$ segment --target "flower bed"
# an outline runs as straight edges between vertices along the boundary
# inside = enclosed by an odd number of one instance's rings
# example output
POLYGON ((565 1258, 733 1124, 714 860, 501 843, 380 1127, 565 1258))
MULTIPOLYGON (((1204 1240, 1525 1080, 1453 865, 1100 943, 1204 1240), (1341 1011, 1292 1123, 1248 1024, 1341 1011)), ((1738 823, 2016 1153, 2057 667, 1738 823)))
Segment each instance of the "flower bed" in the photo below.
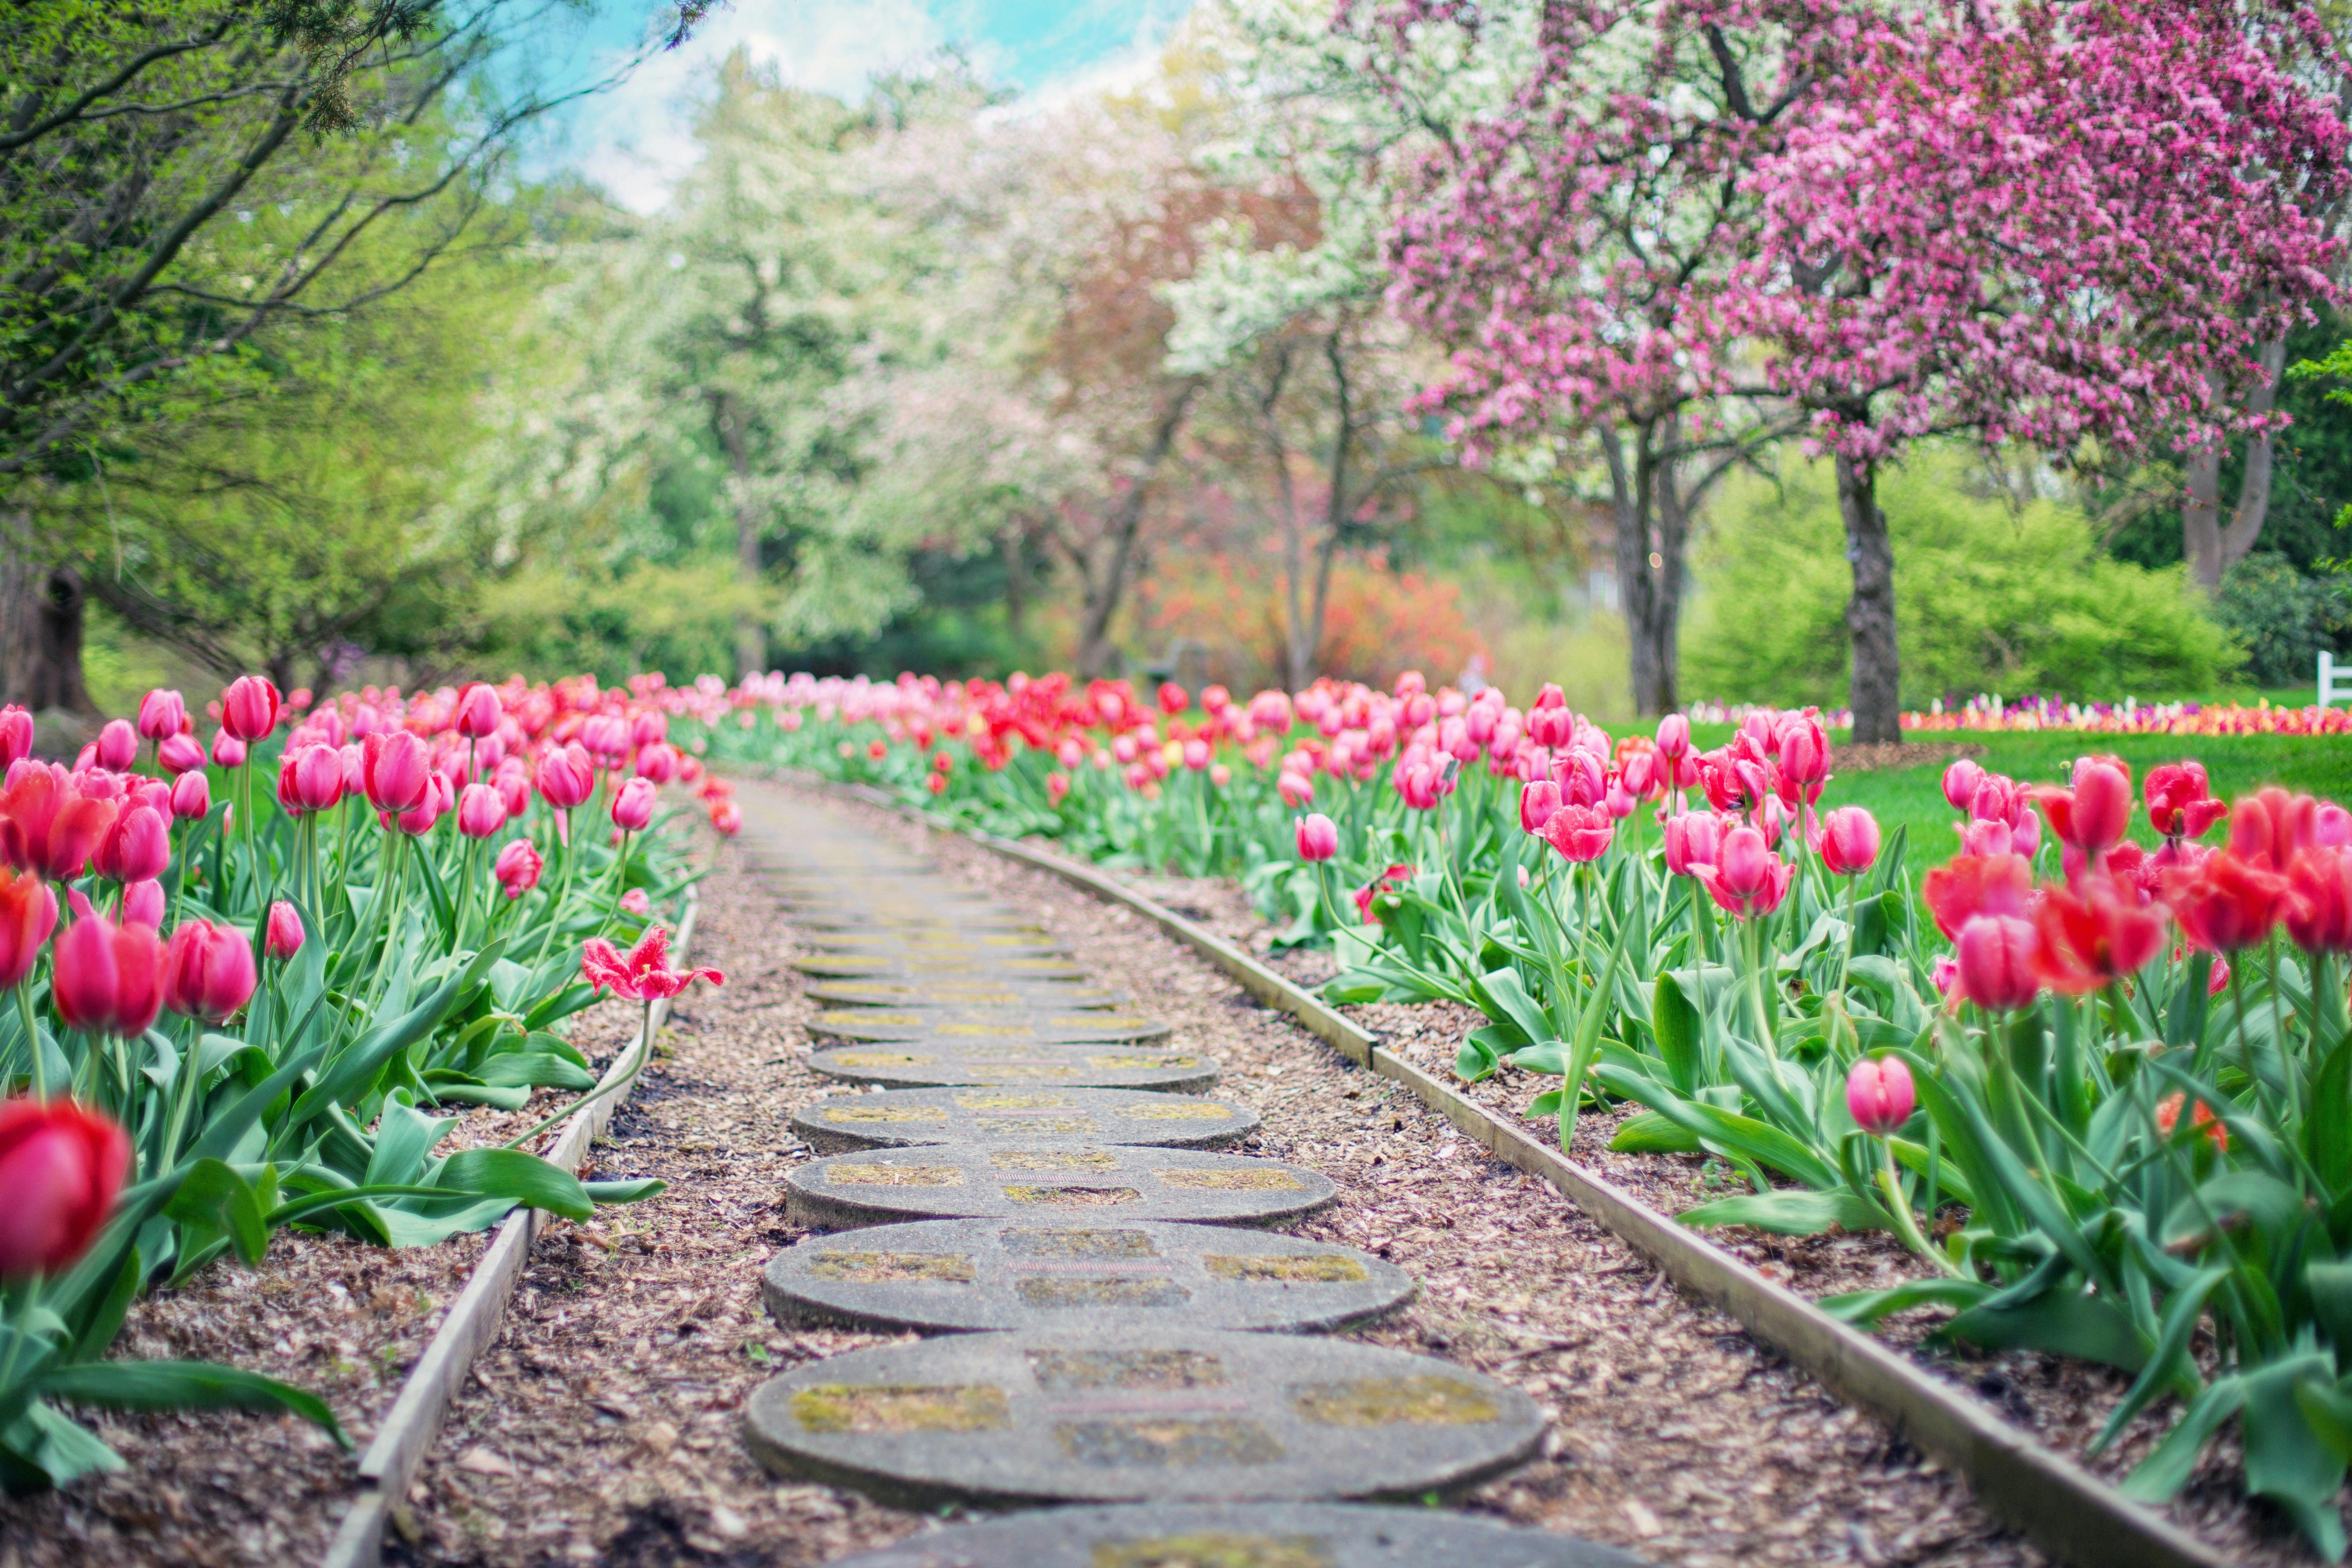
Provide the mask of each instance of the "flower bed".
POLYGON ((340 1232, 371 1247, 419 1247, 488 1226, 520 1204, 576 1217, 657 1191, 659 1183, 584 1184, 524 1148, 596 1082, 564 1025, 605 986, 635 997, 659 969, 660 918, 689 879, 656 792, 669 779, 702 785, 716 826, 732 826, 724 790, 663 740, 667 719, 651 692, 602 692, 589 679, 415 695, 363 690, 319 704, 247 676, 211 704, 209 746, 177 692, 151 691, 135 721, 113 720, 70 768, 30 758, 30 716, 0 710, 0 983, 14 993, 0 1019, 0 1175, 17 1200, 0 1218, 0 1481, 21 1492, 121 1462, 68 1408, 229 1405, 289 1410, 343 1440, 335 1415, 314 1393, 247 1371, 202 1363, 106 1359, 133 1302, 144 1291, 185 1281, 226 1253, 257 1265, 278 1231, 340 1232), (514 1112, 548 1089, 567 1102, 499 1141, 444 1149, 469 1108, 514 1112), (625 962, 605 939, 642 931, 646 941, 625 962))
POLYGON ((2279 1506, 2326 1554, 2344 1547, 2336 1498, 2352 1448, 2352 1391, 2336 1360, 2352 1322, 2352 1054, 2342 955, 2352 949, 2352 814, 2272 789, 2224 807, 2193 763, 2148 771, 2086 756, 2064 784, 2021 784, 1961 759, 1944 776, 1963 851, 1911 888, 1906 832, 1886 839, 1859 808, 1816 814, 1832 755, 1818 715, 1749 713, 1727 745, 1699 753, 1680 718, 1649 736, 1612 739, 1547 692, 1522 711, 1493 693, 1430 692, 1411 676, 1391 694, 1333 685, 1236 701, 1045 679, 1001 685, 781 681, 698 689, 681 706, 709 728, 688 742, 882 784, 998 833, 1047 833, 1096 858, 1240 879, 1293 943, 1328 939, 1341 963, 1326 994, 1344 1003, 1450 1001, 1480 1015, 1454 1065, 1472 1082, 1508 1067, 1560 1079, 1532 1109, 1559 1118, 1564 1143, 1586 1106, 1621 1106, 1613 1149, 1710 1155, 1738 1190, 1687 1209, 1685 1221, 1784 1233, 1880 1232, 1908 1252, 1910 1278, 1824 1303, 1859 1323, 1930 1309, 1938 1338, 1995 1350, 2026 1346, 2116 1368, 2129 1380, 2093 1451, 2168 1399, 2182 1414, 2125 1482, 2140 1498, 2171 1496, 2224 1427, 2239 1432, 2246 1489, 2279 1506), (2153 852, 2125 838, 2140 808, 2161 842, 2153 852))

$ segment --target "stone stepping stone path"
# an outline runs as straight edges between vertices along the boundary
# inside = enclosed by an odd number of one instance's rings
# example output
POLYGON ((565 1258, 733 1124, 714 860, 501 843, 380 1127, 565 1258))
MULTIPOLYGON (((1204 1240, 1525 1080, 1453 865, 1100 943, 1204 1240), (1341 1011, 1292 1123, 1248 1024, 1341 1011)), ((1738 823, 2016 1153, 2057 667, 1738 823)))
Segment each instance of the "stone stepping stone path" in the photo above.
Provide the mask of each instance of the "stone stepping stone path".
POLYGON ((812 1070, 850 1083, 908 1088, 1033 1084, 1074 1088, 1114 1088, 1191 1093, 1210 1088, 1219 1074, 1213 1059, 1189 1053, 1120 1047, 1001 1047, 874 1043, 815 1052, 808 1060, 812 1070))
POLYGON ((1218 1504, 1211 1503, 1070 1508, 1024 1515, 919 1536, 885 1551, 842 1561, 835 1568, 1641 1568, 1637 1558, 1591 1542, 1428 1510, 1321 1504, 1218 1504))
POLYGON ((778 1256, 764 1270, 762 1297, 780 1321, 842 1324, 883 1331, 1004 1331, 1099 1322, 1110 1311, 1192 1329, 1322 1331, 1374 1318, 1408 1301, 1415 1287, 1402 1268, 1352 1248, 1265 1232, 1182 1224, 1042 1225, 1024 1220, 947 1220, 895 1225, 844 1235, 808 1237, 778 1256))
POLYGON ((1003 1506, 1072 1501, 1412 1498, 1465 1488, 1525 1460, 1539 1443, 1544 1420, 1529 1398, 1510 1386, 1433 1359, 1349 1342, 1139 1325, 1134 1312, 1105 1311, 1101 1328, 961 1335, 855 1352, 785 1373, 761 1385, 746 1404, 745 1435, 753 1453, 773 1470, 855 1488, 901 1506, 1003 1506))
POLYGON ((1165 1023, 1106 1010, 1086 1011, 1041 1006, 982 1008, 953 1006, 930 1008, 854 1007, 824 1011, 808 1021, 812 1032, 849 1041, 925 1041, 929 1044, 1011 1042, 1055 1044, 1140 1043, 1165 1039, 1170 1032, 1165 1023))
POLYGON ((833 1095, 795 1111, 789 1124, 811 1146, 827 1153, 850 1149, 967 1142, 998 1146, 1069 1142, 1211 1148, 1239 1141, 1259 1127, 1258 1114, 1236 1103, 1174 1094, 1095 1089, 1034 1090, 961 1088, 833 1095))
POLYGON ((796 1167, 785 1179, 790 1215, 797 1225, 840 1227, 949 1217, 1026 1219, 1047 1224, 1076 1215, 1110 1221, 1151 1220, 1226 1225, 1265 1224, 1309 1213, 1334 1201, 1336 1186, 1321 1173, 1263 1159, 1192 1150, 1138 1146, 1024 1143, 1010 1147, 948 1143, 831 1155, 796 1167))
POLYGON ((765 1266, 762 1299, 778 1321, 941 1336, 843 1353, 771 1378, 745 1405, 743 1440, 771 1471, 854 1489, 904 1508, 1120 1503, 1144 1506, 1069 1509, 932 1534, 857 1561, 870 1568, 1410 1568, 1456 1563, 1497 1568, 1636 1568, 1633 1559, 1587 1543, 1423 1510, 1327 1506, 1337 1500, 1416 1500, 1462 1489, 1526 1461, 1542 1440, 1544 1415, 1517 1388, 1433 1358, 1345 1341, 1297 1337, 1370 1320, 1412 1297, 1406 1271, 1357 1249, 1257 1229, 1331 1204, 1337 1188, 1318 1171, 1206 1148, 1246 1136, 1259 1119, 1244 1108, 1202 1097, 1219 1069, 1106 991, 1046 933, 968 896, 882 843, 766 843, 768 884, 793 910, 817 1015, 814 1071, 884 1092, 832 1094, 793 1114, 792 1129, 824 1154, 785 1175, 788 1214, 807 1235, 765 1266))

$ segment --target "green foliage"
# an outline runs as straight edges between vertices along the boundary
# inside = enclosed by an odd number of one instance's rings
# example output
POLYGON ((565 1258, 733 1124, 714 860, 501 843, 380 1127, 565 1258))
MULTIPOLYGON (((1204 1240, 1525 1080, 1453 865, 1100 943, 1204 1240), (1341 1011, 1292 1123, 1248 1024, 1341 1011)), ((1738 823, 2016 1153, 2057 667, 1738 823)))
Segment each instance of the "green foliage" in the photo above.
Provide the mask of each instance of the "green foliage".
POLYGON ((2214 617, 2246 647, 2248 677, 2264 686, 2300 684, 2312 680, 2317 650, 2331 647, 2352 615, 2352 596, 2341 576, 2305 574, 2282 552, 2258 551, 2232 565, 2224 576, 2213 607, 2214 617))
MULTIPOLYGON (((2240 657, 2227 634, 2199 609, 2179 568, 2152 570, 2113 560, 2101 551, 2080 511, 2043 499, 2017 505, 1984 489, 1979 468, 1961 451, 1926 449, 1880 480, 1879 496, 1893 534, 1906 706, 1991 691, 2007 696, 2040 693, 2104 700, 2209 689, 2237 667, 2240 657)), ((1685 642, 1684 687, 1721 699, 1842 705, 1852 656, 1843 616, 1852 589, 1830 466, 1789 458, 1775 480, 1744 477, 1727 484, 1697 555, 1704 592, 1685 642)))

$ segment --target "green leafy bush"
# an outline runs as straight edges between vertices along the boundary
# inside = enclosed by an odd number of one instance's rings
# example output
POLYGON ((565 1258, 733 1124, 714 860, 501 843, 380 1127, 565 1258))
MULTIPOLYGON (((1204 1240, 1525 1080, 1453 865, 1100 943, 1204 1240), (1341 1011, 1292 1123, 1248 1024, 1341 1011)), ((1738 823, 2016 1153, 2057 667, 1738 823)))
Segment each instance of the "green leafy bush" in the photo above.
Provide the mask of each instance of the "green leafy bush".
MULTIPOLYGON (((2234 673, 2242 657, 2226 630, 2201 612, 2180 568, 2149 570, 2107 557, 2079 510, 2045 500, 2014 507, 2007 498, 1984 493, 1977 468, 1963 452, 1927 450, 1882 478, 1878 492, 1893 534, 1905 706, 1990 691, 2007 696, 2037 693, 2097 700, 2205 690, 2234 673)), ((1702 592, 1685 637, 1683 688, 1696 696, 1841 706, 1846 699, 1851 650, 1843 616, 1852 588, 1831 465, 1790 458, 1775 480, 1743 477, 1714 506, 1696 558, 1702 592)))
POLYGON ((2232 565, 2225 574, 2214 602, 2214 617, 2237 637, 2246 648, 2248 676, 2262 687, 2285 686, 2313 680, 2317 649, 2334 647, 2336 634, 2352 616, 2352 599, 2341 577, 2305 575, 2284 553, 2256 552, 2232 565))

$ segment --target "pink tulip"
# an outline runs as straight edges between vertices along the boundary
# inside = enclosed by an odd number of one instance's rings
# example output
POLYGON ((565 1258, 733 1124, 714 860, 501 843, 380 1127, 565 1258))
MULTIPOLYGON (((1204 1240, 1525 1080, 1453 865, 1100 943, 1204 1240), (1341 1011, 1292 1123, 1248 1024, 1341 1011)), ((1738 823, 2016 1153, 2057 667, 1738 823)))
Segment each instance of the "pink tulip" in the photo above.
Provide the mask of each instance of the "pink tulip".
POLYGON ((11 704, 0 709, 0 768, 5 768, 31 754, 35 738, 35 722, 29 711, 19 705, 11 704))
POLYGON ((517 899, 537 886, 543 868, 542 858, 530 839, 519 837, 510 841, 501 848, 493 865, 493 875, 509 900, 517 899))
POLYGON ((25 761, 11 766, 5 789, 0 791, 0 861, 53 879, 68 879, 81 875, 92 852, 113 825, 120 809, 115 800, 94 791, 110 787, 110 780, 70 773, 57 765, 25 761))
POLYGON ((1792 868, 1770 850, 1761 831, 1742 824, 1723 834, 1715 865, 1701 870, 1700 878, 1717 904, 1738 918, 1748 918, 1775 911, 1785 897, 1790 882, 1792 868))
POLYGON ((182 733, 187 723, 187 714, 182 694, 173 689, 151 689, 141 700, 137 715, 136 732, 140 737, 158 742, 182 733))
POLYGON ((40 1102, 26 1098, 0 1102, 0 1189, 10 1200, 0 1207, 0 1280, 64 1272, 89 1251, 106 1225, 131 1162, 131 1142, 122 1129, 108 1117, 64 1099, 40 1102))
POLYGON ((54 943, 52 1001, 67 1026, 88 1033, 135 1037, 152 1026, 163 1005, 163 947, 153 928, 137 924, 117 925, 93 913, 72 921, 54 943))
POLYGON ((2032 1005, 2039 990, 2032 963, 2039 942, 2032 922, 2013 916, 1978 915, 1963 925, 1956 941, 1960 994, 1990 1011, 2013 1011, 2032 1005))
POLYGON ((1305 774, 1286 770, 1278 775, 1276 784, 1277 794, 1286 805, 1294 809, 1311 803, 1314 797, 1314 786, 1311 779, 1305 774))
POLYGON ((500 766, 491 782, 499 793, 509 818, 520 818, 529 810, 530 792, 529 771, 519 759, 509 757, 500 766))
POLYGON ((229 685, 221 700, 223 729, 236 739, 248 743, 267 737, 274 731, 280 715, 281 699, 277 688, 265 678, 250 675, 238 678, 229 685))
POLYGON ((1829 749, 1825 734, 1818 720, 1804 714, 1784 720, 1778 735, 1778 758, 1781 794, 1793 804, 1801 800, 1809 805, 1818 801, 1829 774, 1829 749))
POLYGON ((539 763, 535 782, 541 796, 551 807, 562 813, 576 808, 590 797, 595 787, 594 767, 587 751, 577 743, 549 751, 539 763))
POLYGON ((1686 716, 1677 713, 1664 716, 1659 722, 1655 735, 1656 748, 1662 757, 1670 763, 1677 763, 1691 752, 1690 723, 1686 716))
POLYGON ((265 936, 267 956, 282 961, 294 957, 305 943, 306 932, 299 912, 290 902, 281 900, 272 902, 267 920, 265 936))
POLYGON ((421 798, 410 808, 398 814, 395 818, 399 830, 413 837, 419 837, 430 831, 455 803, 455 791, 446 775, 428 771, 425 776, 425 787, 421 798))
POLYGON ((1524 832, 1539 835, 1546 824, 1563 804, 1559 786, 1549 779, 1533 781, 1523 787, 1519 802, 1519 819, 1524 832))
POLYGON ((1569 861, 1575 864, 1589 863, 1604 854, 1612 841, 1615 821, 1602 806, 1570 805, 1561 806, 1541 826, 1540 836, 1569 861))
POLYGON ((1954 761, 1945 769, 1941 778, 1942 792, 1948 804, 1957 811, 1970 812, 1979 787, 1986 777, 1985 771, 1976 761, 1963 757, 1954 761))
POLYGON ((96 759, 100 765, 110 771, 120 772, 131 768, 137 756, 139 736, 130 721, 120 719, 109 721, 102 728, 96 744, 96 759))
POLYGON ((1696 868, 1715 863, 1726 820, 1711 813, 1691 812, 1666 818, 1664 826, 1665 855, 1670 873, 1681 876, 1696 876, 1696 868))
POLYGON ((649 895, 644 889, 632 888, 624 893, 618 902, 618 907, 624 911, 634 915, 642 916, 648 914, 651 908, 649 895))
POLYGON ((458 735, 476 740, 493 735, 497 731, 503 713, 498 692, 486 683, 475 682, 466 687, 458 696, 454 726, 458 735))
POLYGON ((341 753, 332 746, 315 743, 297 747, 289 746, 282 756, 277 795, 282 809, 294 816, 331 809, 341 799, 344 770, 341 753))
POLYGON ((630 743, 638 747, 666 740, 667 719, 664 713, 656 709, 647 709, 638 712, 630 722, 630 743))
POLYGON ((217 731, 210 750, 211 759, 214 764, 228 770, 245 765, 247 754, 247 745, 224 728, 217 731))
POLYGON ((151 879, 130 882, 124 887, 121 912, 121 919, 127 923, 160 927, 165 913, 166 899, 160 880, 151 879))
POLYGON ((1296 826, 1296 842, 1299 858, 1309 864, 1328 861, 1338 852, 1339 837, 1336 823, 1325 814, 1312 813, 1298 820, 1296 826))
POLYGON ((183 773, 173 781, 169 798, 173 816, 177 820, 189 821, 202 818, 209 812, 210 805, 208 776, 200 768, 183 773))
POLYGON ((165 737, 158 743, 157 755, 159 762, 165 771, 176 776, 203 769, 205 763, 205 754, 203 747, 192 735, 175 732, 165 737))
POLYGON ((1894 1134, 1908 1121, 1916 1106, 1916 1088, 1907 1066, 1898 1058, 1859 1058, 1849 1071, 1846 1089, 1846 1104, 1857 1125, 1872 1135, 1883 1138, 1894 1134))
POLYGON ((399 813, 414 809, 425 798, 431 769, 428 750, 418 736, 404 730, 369 734, 362 742, 362 780, 366 797, 379 813, 399 813))
POLYGON ((651 781, 642 778, 632 778, 621 787, 613 799, 610 815, 614 826, 625 833, 643 832, 650 824, 657 798, 657 790, 651 781))
POLYGON ((460 795, 457 807, 457 826, 462 835, 475 839, 487 838, 504 826, 507 817, 504 797, 493 784, 467 784, 460 795))
POLYGON ((1870 868, 1881 847, 1881 832, 1874 817, 1865 808, 1857 805, 1837 808, 1822 816, 1820 849, 1825 868, 1834 875, 1854 876, 1870 868))
POLYGON ((639 748, 634 763, 635 773, 657 785, 668 784, 676 775, 679 754, 664 742, 655 741, 647 742, 639 748))
POLYGON ((172 1011, 216 1025, 225 1024, 243 1007, 257 987, 256 969, 250 942, 234 928, 201 920, 188 920, 174 931, 164 956, 164 1001, 172 1011))

